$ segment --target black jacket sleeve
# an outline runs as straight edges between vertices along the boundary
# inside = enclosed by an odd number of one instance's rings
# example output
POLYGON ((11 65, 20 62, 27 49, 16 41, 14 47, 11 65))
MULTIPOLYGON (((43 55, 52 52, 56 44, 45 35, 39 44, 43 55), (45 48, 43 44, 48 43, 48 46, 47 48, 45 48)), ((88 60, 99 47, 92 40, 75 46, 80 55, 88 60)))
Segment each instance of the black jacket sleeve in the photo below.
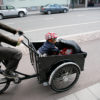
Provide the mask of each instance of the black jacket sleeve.
POLYGON ((4 24, 0 23, 0 29, 10 32, 14 34, 18 33, 17 32, 17 30, 10 27, 4 24))
POLYGON ((13 46, 16 46, 18 41, 8 38, 10 37, 4 36, 4 35, 0 33, 0 42, 3 42, 9 44, 13 46))

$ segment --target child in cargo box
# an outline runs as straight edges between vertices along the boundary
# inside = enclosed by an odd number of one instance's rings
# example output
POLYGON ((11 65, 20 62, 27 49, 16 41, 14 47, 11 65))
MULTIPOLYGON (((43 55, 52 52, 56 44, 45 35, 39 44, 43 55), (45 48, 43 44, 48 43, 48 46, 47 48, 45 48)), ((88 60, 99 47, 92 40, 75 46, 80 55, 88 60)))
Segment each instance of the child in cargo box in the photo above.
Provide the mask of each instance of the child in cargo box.
POLYGON ((44 44, 38 49, 37 53, 38 53, 40 57, 44 57, 48 55, 65 55, 72 54, 72 49, 68 48, 64 48, 61 50, 59 50, 59 48, 55 46, 56 41, 58 36, 57 37, 56 33, 52 33, 50 32, 46 34, 45 35, 46 42, 44 42, 44 44))
POLYGON ((55 46, 56 40, 57 39, 57 35, 54 33, 48 32, 50 33, 45 34, 46 43, 45 41, 44 44, 39 48, 37 52, 38 52, 39 56, 44 56, 51 55, 55 55, 59 54, 59 51, 58 47, 55 46))

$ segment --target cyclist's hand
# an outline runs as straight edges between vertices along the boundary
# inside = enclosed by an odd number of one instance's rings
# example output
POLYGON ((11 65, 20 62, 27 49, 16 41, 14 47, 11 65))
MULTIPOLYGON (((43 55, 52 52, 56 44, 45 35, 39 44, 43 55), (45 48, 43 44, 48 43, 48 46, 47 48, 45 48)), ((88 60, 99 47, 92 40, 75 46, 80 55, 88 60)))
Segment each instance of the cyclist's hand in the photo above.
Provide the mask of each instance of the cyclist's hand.
POLYGON ((19 35, 23 35, 24 33, 22 31, 18 31, 18 33, 19 35))
POLYGON ((17 45, 19 45, 24 39, 23 35, 22 37, 21 35, 18 39, 18 41, 17 45))

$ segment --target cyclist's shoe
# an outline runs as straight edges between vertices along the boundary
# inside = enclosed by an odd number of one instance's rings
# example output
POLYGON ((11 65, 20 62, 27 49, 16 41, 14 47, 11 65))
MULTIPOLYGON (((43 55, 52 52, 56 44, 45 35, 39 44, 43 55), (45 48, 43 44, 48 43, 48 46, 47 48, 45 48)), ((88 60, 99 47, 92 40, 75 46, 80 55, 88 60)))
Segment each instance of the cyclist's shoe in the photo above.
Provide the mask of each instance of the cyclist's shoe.
POLYGON ((8 72, 4 71, 3 74, 5 77, 10 78, 14 78, 18 77, 18 73, 17 75, 16 73, 12 71, 8 72))

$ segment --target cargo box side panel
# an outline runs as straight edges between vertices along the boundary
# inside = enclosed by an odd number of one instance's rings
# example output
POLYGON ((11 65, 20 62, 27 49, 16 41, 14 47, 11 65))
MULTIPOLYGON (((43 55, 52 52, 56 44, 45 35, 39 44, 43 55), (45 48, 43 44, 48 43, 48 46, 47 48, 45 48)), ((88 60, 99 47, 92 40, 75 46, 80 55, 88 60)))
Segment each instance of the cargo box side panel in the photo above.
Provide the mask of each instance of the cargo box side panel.
POLYGON ((73 62, 79 65, 79 66, 82 72, 83 69, 84 71, 84 63, 85 59, 83 54, 81 53, 79 54, 73 54, 65 56, 52 56, 44 57, 40 57, 38 61, 38 65, 37 68, 38 66, 39 79, 40 83, 45 81, 49 78, 47 78, 47 73, 51 66, 57 63, 58 62, 66 60, 67 61, 73 62))

